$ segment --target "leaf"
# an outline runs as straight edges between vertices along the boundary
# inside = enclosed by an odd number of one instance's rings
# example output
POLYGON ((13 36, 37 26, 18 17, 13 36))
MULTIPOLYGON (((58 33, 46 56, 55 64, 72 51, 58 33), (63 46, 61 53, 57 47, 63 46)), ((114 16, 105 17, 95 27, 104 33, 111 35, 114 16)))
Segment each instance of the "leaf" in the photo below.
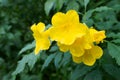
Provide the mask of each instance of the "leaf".
POLYGON ((54 60, 55 67, 58 68, 60 67, 60 62, 62 58, 62 53, 58 52, 58 54, 57 52, 54 60))
POLYGON ((35 53, 33 53, 26 57, 28 60, 27 62, 29 67, 30 67, 30 69, 31 71, 34 66, 36 62, 40 55, 40 54, 35 55, 35 53))
POLYGON ((68 52, 64 53, 63 52, 63 57, 61 63, 60 61, 60 66, 64 66, 62 67, 66 66, 66 64, 70 63, 71 57, 70 53, 68 52))
POLYGON ((73 71, 71 75, 70 80, 76 80, 84 75, 93 68, 94 68, 94 66, 90 67, 86 66, 82 64, 78 66, 77 66, 74 71, 73 71))
POLYGON ((53 7, 56 1, 57 0, 47 0, 45 3, 45 9, 44 7, 46 15, 49 15, 50 11, 53 7))
POLYGON ((41 71, 42 71, 48 66, 55 56, 57 54, 52 54, 48 56, 43 65, 41 71))
POLYGON ((107 35, 107 37, 114 38, 120 38, 120 33, 116 33, 118 34, 112 32, 111 33, 107 35))
POLYGON ((84 15, 82 19, 82 20, 85 24, 87 20, 92 16, 93 12, 99 12, 104 11, 112 9, 105 6, 101 6, 103 7, 99 7, 92 10, 87 11, 84 15))
POLYGON ((112 57, 113 59, 114 57, 118 65, 120 65, 120 46, 118 46, 112 43, 108 42, 108 49, 109 53, 112 57))
POLYGON ((57 45, 55 45, 51 47, 49 51, 50 52, 54 52, 58 50, 58 49, 57 45))
POLYGON ((0 68, 4 63, 5 62, 3 58, 0 57, 0 68))
POLYGON ((89 0, 84 0, 84 5, 86 9, 88 2, 89 4, 89 0))
POLYGON ((35 48, 35 42, 33 41, 32 43, 28 44, 19 51, 18 55, 20 55, 24 52, 33 48, 34 46, 35 48))
POLYGON ((29 68, 30 66, 30 70, 31 70, 36 62, 38 57, 39 57, 39 55, 35 55, 32 51, 32 53, 26 55, 19 61, 16 69, 12 74, 13 75, 17 75, 18 74, 24 70, 26 64, 28 64, 29 68))
POLYGON ((84 80, 102 80, 102 76, 99 70, 95 70, 89 73, 85 76, 84 80))
POLYGON ((58 12, 62 7, 65 1, 66 0, 56 0, 56 6, 58 12))
POLYGON ((120 68, 117 67, 112 64, 105 64, 103 65, 102 65, 104 70, 109 74, 118 80, 120 79, 120 68))
POLYGON ((68 2, 66 10, 68 11, 69 10, 73 9, 77 11, 78 11, 79 7, 79 4, 74 0, 70 0, 72 1, 68 2))
POLYGON ((120 44, 120 39, 117 39, 110 41, 113 42, 117 44, 120 44))

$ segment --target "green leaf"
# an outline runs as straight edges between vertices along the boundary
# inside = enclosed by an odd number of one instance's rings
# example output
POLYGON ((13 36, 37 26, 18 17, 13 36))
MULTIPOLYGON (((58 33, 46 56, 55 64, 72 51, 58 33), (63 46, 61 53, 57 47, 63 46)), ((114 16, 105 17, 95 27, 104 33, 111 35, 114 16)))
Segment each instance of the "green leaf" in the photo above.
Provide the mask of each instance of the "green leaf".
POLYGON ((73 71, 71 75, 70 80, 76 80, 81 77, 83 76, 93 68, 94 68, 94 66, 90 67, 86 66, 82 64, 80 64, 80 65, 76 67, 74 71, 73 71))
POLYGON ((99 70, 95 70, 89 73, 85 76, 84 80, 102 80, 102 76, 99 70))
POLYGON ((57 52, 54 60, 55 67, 58 69, 60 66, 60 62, 62 58, 62 53, 58 52, 58 54, 57 52))
POLYGON ((48 66, 55 56, 57 54, 52 54, 48 56, 43 65, 41 71, 42 71, 48 66))
POLYGON ((61 66, 65 67, 66 65, 66 64, 70 63, 71 59, 71 56, 69 52, 65 52, 67 53, 63 53, 63 57, 61 63, 60 61, 60 66, 61 66))
POLYGON ((32 43, 28 44, 24 47, 22 48, 18 54, 21 55, 22 53, 35 47, 35 42, 33 41, 32 43))
POLYGON ((25 66, 27 63, 30 68, 30 71, 32 69, 37 60, 39 56, 39 54, 37 55, 33 54, 35 53, 31 53, 26 55, 18 62, 18 64, 16 69, 12 74, 12 75, 16 75, 23 71, 25 67, 25 66))
POLYGON ((0 67, 3 66, 4 62, 5 62, 4 59, 0 57, 0 67))
POLYGON ((51 47, 49 51, 50 52, 54 52, 58 50, 58 49, 57 45, 55 45, 51 47))
POLYGON ((103 7, 100 7, 87 11, 84 15, 82 19, 82 20, 85 24, 87 20, 92 16, 93 12, 99 12, 104 11, 112 9, 105 6, 101 6, 103 7))
POLYGON ((109 74, 118 80, 120 79, 120 68, 117 67, 112 64, 105 64, 103 65, 102 65, 104 70, 109 74))
POLYGON ((70 0, 72 1, 68 2, 67 6, 66 11, 73 9, 77 11, 79 10, 79 4, 74 0, 70 0))
POLYGON ((57 0, 47 0, 45 3, 45 11, 46 15, 49 15, 50 11, 53 7, 56 1, 57 0))
POLYGON ((58 12, 62 7, 65 1, 66 0, 56 0, 56 6, 58 12))
POLYGON ((84 4, 85 8, 86 8, 89 2, 89 0, 84 0, 84 4))
POLYGON ((111 32, 113 33, 108 34, 107 37, 114 38, 120 38, 120 33, 116 33, 118 34, 111 32))
POLYGON ((113 59, 114 57, 118 65, 120 65, 120 46, 118 46, 112 43, 108 42, 108 49, 109 53, 112 57, 113 59))
POLYGON ((120 44, 120 39, 117 39, 110 41, 113 42, 117 44, 120 44))

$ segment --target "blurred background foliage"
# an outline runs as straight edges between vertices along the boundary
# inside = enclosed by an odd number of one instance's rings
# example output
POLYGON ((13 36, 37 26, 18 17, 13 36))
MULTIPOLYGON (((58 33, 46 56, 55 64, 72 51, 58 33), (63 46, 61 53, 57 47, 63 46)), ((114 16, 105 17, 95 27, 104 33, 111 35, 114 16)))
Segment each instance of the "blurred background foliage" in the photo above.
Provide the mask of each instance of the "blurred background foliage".
POLYGON ((120 0, 0 0, 0 80, 119 80, 120 78, 119 73, 120 75, 120 0), (33 38, 32 33, 30 30, 30 26, 34 23, 43 22, 48 26, 45 27, 49 27, 51 22, 51 18, 57 11, 65 12, 70 9, 74 9, 75 10, 79 13, 80 19, 81 22, 85 23, 90 27, 92 26, 99 30, 106 30, 106 33, 107 37, 105 42, 99 45, 104 49, 104 54, 101 59, 97 61, 95 65, 91 67, 86 66, 82 64, 76 64, 72 62, 70 54, 68 52, 64 54, 60 52, 54 41, 52 45, 49 50, 40 52, 40 54, 36 56, 35 56, 33 50, 34 52, 35 43, 33 38))

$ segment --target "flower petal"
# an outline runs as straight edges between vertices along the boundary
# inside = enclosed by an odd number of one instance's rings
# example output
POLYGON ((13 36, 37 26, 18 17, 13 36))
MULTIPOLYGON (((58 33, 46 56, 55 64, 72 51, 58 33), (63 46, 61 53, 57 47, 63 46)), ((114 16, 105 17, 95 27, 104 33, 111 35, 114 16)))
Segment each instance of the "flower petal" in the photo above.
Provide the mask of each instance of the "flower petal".
POLYGON ((49 41, 48 37, 44 37, 46 36, 42 37, 38 37, 37 36, 36 41, 35 54, 38 54, 40 50, 47 50, 48 49, 50 45, 50 41, 49 41))
POLYGON ((98 31, 100 32, 96 32, 94 35, 94 39, 98 44, 101 40, 102 42, 105 37, 106 39, 105 32, 106 31, 98 31))
POLYGON ((93 46, 91 50, 90 48, 90 53, 95 59, 99 59, 103 54, 103 50, 98 46, 93 46))
POLYGON ((92 28, 90 28, 90 32, 91 38, 92 38, 94 42, 99 43, 100 41, 104 41, 102 40, 106 38, 105 33, 105 31, 98 31, 92 28))
POLYGON ((55 28, 56 27, 58 26, 66 23, 66 15, 64 13, 60 12, 56 13, 52 18, 52 24, 55 28))
POLYGON ((41 22, 36 25, 34 23, 31 27, 31 29, 33 32, 33 36, 36 42, 35 53, 36 54, 38 54, 40 50, 47 50, 49 48, 50 44, 49 37, 48 39, 49 34, 48 36, 49 32, 48 30, 46 31, 44 31, 45 27, 45 24, 41 22))
POLYGON ((80 57, 72 56, 73 61, 76 63, 81 63, 82 61, 82 57, 80 57))
POLYGON ((81 37, 86 34, 86 30, 89 28, 85 27, 87 26, 81 23, 79 23, 79 17, 76 11, 75 10, 71 10, 69 11, 65 14, 60 12, 56 13, 52 18, 52 28, 50 28, 50 35, 51 39, 59 42, 62 44, 69 45, 71 45, 76 39, 77 38, 81 37))
POLYGON ((71 45, 70 50, 71 54, 74 56, 79 57, 83 55, 84 53, 84 38, 79 38, 77 39, 76 39, 74 43, 71 45))
POLYGON ((33 33, 37 33, 35 32, 39 33, 43 32, 45 28, 45 24, 41 22, 40 22, 36 25, 37 24, 33 24, 31 27, 31 31, 32 29, 33 33))
POLYGON ((79 23, 79 17, 78 13, 74 10, 69 10, 66 14, 70 22, 77 23, 79 23))
POLYGON ((70 46, 65 45, 58 42, 57 41, 57 45, 59 46, 60 51, 65 52, 67 52, 68 51, 70 46))
POLYGON ((79 38, 85 35, 87 30, 88 30, 85 25, 81 24, 74 24, 68 23, 70 24, 65 25, 67 24, 56 27, 51 27, 50 31, 50 35, 51 39, 59 42, 66 45, 70 45, 77 39, 75 38, 79 38))
POLYGON ((82 56, 84 53, 84 49, 80 48, 71 48, 70 51, 73 56, 78 57, 82 56))
POLYGON ((38 28, 39 32, 43 32, 45 29, 45 24, 41 22, 40 21, 37 25, 37 30, 38 28))
MULTIPOLYGON (((53 40, 60 42, 61 44, 70 45, 74 42, 79 33, 76 32, 76 30, 71 28, 72 29, 66 29, 62 26, 60 27, 55 27, 51 28, 50 33, 50 38, 53 40)), ((79 35, 83 36, 83 34, 78 35, 81 36, 79 35)))
POLYGON ((82 57, 83 63, 89 66, 95 65, 94 64, 96 60, 90 53, 89 55, 89 51, 86 51, 82 57))

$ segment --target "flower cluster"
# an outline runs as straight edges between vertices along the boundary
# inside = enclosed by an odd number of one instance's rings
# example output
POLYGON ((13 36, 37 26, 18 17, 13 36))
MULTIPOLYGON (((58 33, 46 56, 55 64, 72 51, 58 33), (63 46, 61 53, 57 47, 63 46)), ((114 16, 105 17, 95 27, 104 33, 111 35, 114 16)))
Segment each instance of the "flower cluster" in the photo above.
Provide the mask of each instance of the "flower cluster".
POLYGON ((87 65, 90 66, 91 66, 95 63, 96 59, 98 59, 102 56, 103 52, 103 50, 96 44, 100 44, 99 43, 104 41, 102 40, 106 37, 105 35, 105 31, 98 31, 93 28, 88 28, 85 24, 80 22, 79 20, 79 16, 75 10, 69 10, 66 14, 61 12, 56 13, 52 18, 52 25, 49 29, 45 30, 45 26, 44 23, 41 22, 36 25, 37 24, 33 24, 31 27, 32 32, 33 30, 33 35, 35 39, 36 43, 35 54, 39 53, 40 50, 47 50, 50 46, 50 41, 56 41, 58 46, 59 46, 60 51, 65 52, 69 51, 72 56, 73 61, 77 63, 81 63, 82 62, 87 65))

